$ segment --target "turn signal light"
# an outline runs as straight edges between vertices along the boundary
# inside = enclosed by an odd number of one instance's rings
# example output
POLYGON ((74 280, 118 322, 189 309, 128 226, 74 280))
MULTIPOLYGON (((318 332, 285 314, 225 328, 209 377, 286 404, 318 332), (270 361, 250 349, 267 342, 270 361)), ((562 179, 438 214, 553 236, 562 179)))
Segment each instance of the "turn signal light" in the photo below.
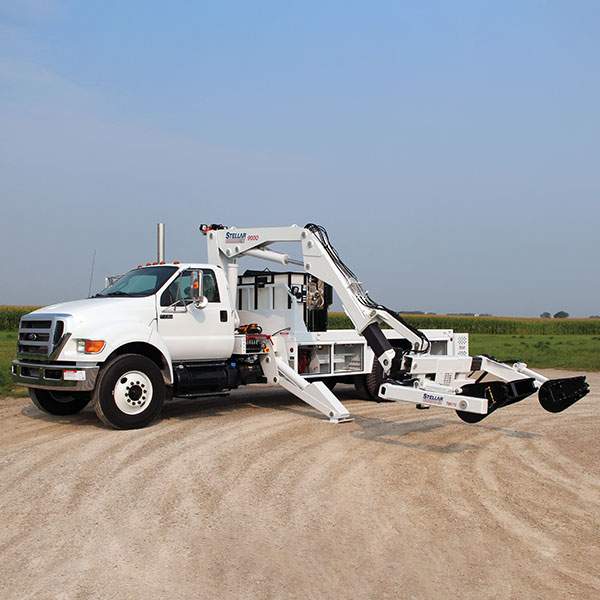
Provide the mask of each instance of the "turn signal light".
POLYGON ((104 349, 105 345, 105 341, 101 340, 85 340, 85 352, 91 354, 99 353, 104 349))
POLYGON ((77 349, 79 352, 83 352, 87 354, 96 354, 101 352, 105 347, 105 340, 96 340, 82 339, 77 341, 77 349))

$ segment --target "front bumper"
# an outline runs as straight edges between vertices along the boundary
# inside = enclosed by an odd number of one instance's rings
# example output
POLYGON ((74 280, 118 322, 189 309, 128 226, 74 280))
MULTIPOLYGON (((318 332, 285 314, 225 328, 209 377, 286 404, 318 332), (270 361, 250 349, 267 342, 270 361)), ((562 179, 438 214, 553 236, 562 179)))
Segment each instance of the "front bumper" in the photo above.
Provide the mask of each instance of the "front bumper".
POLYGON ((90 391, 94 389, 99 370, 99 366, 68 366, 49 363, 34 363, 16 360, 12 362, 11 371, 12 379, 15 384, 33 388, 38 388, 54 390, 90 391))

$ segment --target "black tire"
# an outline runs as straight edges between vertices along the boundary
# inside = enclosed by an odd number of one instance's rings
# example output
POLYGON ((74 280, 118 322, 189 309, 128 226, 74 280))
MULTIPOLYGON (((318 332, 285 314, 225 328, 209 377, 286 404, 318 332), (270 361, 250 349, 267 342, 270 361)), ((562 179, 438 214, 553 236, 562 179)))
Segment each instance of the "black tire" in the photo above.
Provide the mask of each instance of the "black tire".
POLYGON ((383 369, 378 361, 374 358, 372 369, 370 374, 355 377, 355 388, 358 393, 363 399, 375 401, 379 402, 383 401, 378 394, 379 389, 384 380, 383 369))
POLYGON ((106 424, 117 429, 133 429, 142 428, 148 425, 160 415, 166 394, 166 388, 161 371, 154 361, 142 355, 132 354, 125 354, 114 358, 101 369, 92 398, 95 411, 98 417, 106 424), (151 393, 143 390, 149 388, 143 382, 148 380, 151 384, 151 393), (121 407, 138 412, 134 414, 129 414, 121 407), (136 376, 130 374, 135 372, 143 376, 136 376), (142 380, 141 386, 138 379, 142 380))
POLYGON ((80 392, 58 391, 41 389, 29 388, 29 395, 34 405, 41 410, 49 414, 61 416, 77 414, 91 401, 91 392, 80 392))
POLYGON ((378 394, 380 387, 384 380, 384 375, 382 366, 376 358, 374 359, 371 373, 366 375, 365 384, 369 394, 373 400, 382 401, 378 394))
POLYGON ((470 413, 465 411, 455 410, 457 416, 464 422, 470 424, 474 424, 479 422, 489 415, 489 413, 485 414, 470 413))

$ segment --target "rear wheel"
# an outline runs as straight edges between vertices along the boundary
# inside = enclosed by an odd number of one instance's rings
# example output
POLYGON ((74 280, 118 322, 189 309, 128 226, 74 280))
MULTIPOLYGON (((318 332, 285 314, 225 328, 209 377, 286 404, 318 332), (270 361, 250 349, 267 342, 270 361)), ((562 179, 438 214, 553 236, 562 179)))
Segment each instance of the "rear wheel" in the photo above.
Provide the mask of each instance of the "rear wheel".
POLYGON ((378 360, 374 358, 372 369, 371 373, 366 375, 366 379, 365 381, 366 387, 373 400, 380 401, 379 394, 379 389, 384 380, 384 374, 383 369, 381 365, 378 360))
POLYGON ((150 359, 144 356, 135 354, 126 354, 115 358, 101 370, 93 396, 94 407, 97 415, 106 424, 118 429, 133 429, 145 427, 158 417, 162 409, 166 394, 166 387, 159 367, 150 359))
POLYGON ((356 377, 355 382, 355 388, 358 393, 363 399, 369 400, 382 401, 378 394, 380 387, 384 380, 383 368, 377 359, 374 357, 371 373, 356 377))
POLYGON ((59 391, 41 389, 29 388, 29 395, 34 405, 41 410, 47 413, 54 415, 62 416, 75 414, 79 412, 90 402, 91 396, 91 392, 81 392, 59 391))

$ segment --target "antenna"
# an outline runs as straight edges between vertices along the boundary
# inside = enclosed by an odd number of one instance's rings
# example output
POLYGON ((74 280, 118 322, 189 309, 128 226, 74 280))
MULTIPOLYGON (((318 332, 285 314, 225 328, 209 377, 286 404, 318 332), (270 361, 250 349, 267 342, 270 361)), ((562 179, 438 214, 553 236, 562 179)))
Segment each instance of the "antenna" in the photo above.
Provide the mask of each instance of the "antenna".
POLYGON ((94 249, 93 253, 91 266, 89 283, 88 296, 89 298, 91 295, 92 285, 94 273, 96 256, 96 249, 94 249))

